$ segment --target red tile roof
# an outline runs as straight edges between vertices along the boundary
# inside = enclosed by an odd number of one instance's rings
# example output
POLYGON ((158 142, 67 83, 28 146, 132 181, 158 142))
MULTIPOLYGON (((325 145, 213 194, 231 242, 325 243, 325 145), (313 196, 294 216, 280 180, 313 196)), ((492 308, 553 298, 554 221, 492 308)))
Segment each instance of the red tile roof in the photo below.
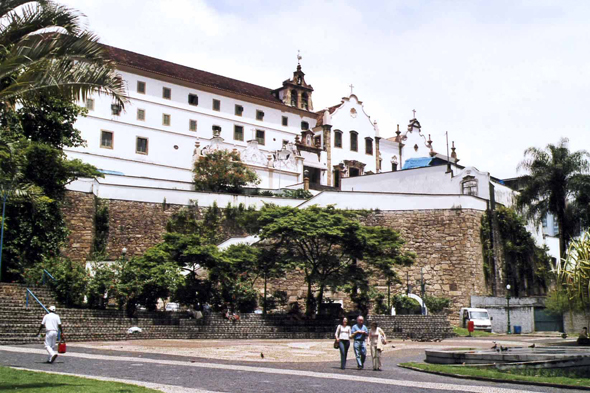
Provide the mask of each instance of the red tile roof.
MULTIPOLYGON (((326 108, 325 108, 315 113, 318 115, 316 123, 316 126, 320 126, 323 125, 323 119, 326 108)), ((341 102, 342 103, 327 108, 330 114, 334 113, 336 109, 340 107, 343 103, 341 102)))
POLYGON ((207 86, 226 91, 259 99, 283 105, 282 101, 275 96, 272 89, 203 71, 152 57, 121 49, 105 45, 110 54, 112 59, 118 64, 189 82, 207 86))

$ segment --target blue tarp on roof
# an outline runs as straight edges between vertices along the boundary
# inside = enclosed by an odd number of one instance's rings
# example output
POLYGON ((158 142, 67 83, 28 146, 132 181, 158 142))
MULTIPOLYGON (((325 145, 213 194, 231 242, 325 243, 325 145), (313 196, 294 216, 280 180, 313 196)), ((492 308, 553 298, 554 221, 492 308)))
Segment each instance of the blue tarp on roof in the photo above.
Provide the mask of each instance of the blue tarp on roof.
POLYGON ((111 175, 117 175, 124 176, 124 173, 119 171, 108 170, 102 169, 98 169, 98 171, 104 174, 111 175))
POLYGON ((422 157, 418 158, 410 158, 407 160, 405 162, 402 169, 404 170, 407 169, 426 167, 430 166, 431 163, 433 159, 432 157, 422 157))

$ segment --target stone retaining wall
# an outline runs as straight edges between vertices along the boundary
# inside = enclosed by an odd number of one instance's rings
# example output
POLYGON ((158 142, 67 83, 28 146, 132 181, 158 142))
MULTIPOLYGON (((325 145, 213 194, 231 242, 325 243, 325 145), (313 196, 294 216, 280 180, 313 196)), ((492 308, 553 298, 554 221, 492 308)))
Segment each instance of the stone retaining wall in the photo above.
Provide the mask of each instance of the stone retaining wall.
MULTIPOLYGON (((406 241, 405 250, 416 252, 416 262, 412 267, 398 269, 400 282, 391 287, 392 294, 405 292, 406 278, 418 292, 416 282, 420 279, 422 270, 426 284, 426 291, 429 295, 449 297, 452 301, 449 317, 453 324, 459 324, 458 310, 470 305, 470 296, 487 294, 484 281, 482 246, 480 236, 481 220, 484 212, 475 210, 457 208, 444 210, 374 211, 364 219, 367 225, 382 225, 398 230, 406 241)), ((118 258, 123 247, 127 247, 129 256, 142 254, 145 250, 161 241, 167 220, 183 206, 128 201, 108 200, 109 214, 109 234, 107 248, 110 260, 118 258)), ((85 261, 93 248, 94 194, 69 191, 67 195, 67 204, 64 210, 71 233, 68 248, 63 252, 75 260, 85 261)), ((268 291, 282 290, 288 293, 290 302, 303 300, 307 290, 302 274, 295 271, 286 278, 271 282, 268 291)), ((347 309, 351 306, 347 294, 327 292, 325 297, 335 301, 343 300, 347 309)), ((374 282, 383 293, 387 293, 386 282, 377 277, 374 282)))

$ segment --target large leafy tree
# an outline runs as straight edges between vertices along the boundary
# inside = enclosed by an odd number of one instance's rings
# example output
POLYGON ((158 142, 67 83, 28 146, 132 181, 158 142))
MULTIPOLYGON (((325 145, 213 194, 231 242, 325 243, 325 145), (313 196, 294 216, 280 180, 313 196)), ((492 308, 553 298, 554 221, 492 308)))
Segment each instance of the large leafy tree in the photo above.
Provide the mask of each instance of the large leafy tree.
POLYGON ((588 173, 590 166, 588 160, 590 156, 588 152, 583 150, 572 152, 568 146, 568 140, 564 138, 560 140, 558 144, 548 144, 544 150, 534 147, 528 148, 525 152, 525 159, 519 164, 519 168, 524 170, 528 173, 524 180, 524 185, 517 199, 518 206, 524 210, 528 218, 539 220, 548 214, 552 214, 557 220, 559 227, 560 253, 564 256, 569 242, 579 221, 574 208, 576 200, 586 197, 583 191, 590 188, 590 177, 588 173))
POLYGON ((359 220, 360 213, 351 211, 339 210, 333 207, 322 208, 314 206, 303 209, 284 207, 269 206, 262 209, 260 220, 262 226, 260 237, 264 242, 273 243, 284 259, 290 261, 303 271, 307 285, 307 314, 314 314, 316 304, 322 304, 325 289, 342 287, 352 283, 357 286, 360 281, 366 283, 371 276, 375 277, 375 273, 389 279, 395 276, 395 265, 411 265, 415 256, 402 250, 404 242, 399 233, 389 228, 364 226, 359 220), (314 300, 313 287, 317 287, 317 296, 314 300))
POLYGON ((121 77, 116 73, 114 64, 109 58, 107 50, 98 42, 98 38, 83 27, 83 14, 49 0, 3 0, 0 4, 0 103, 24 102, 39 93, 59 94, 73 100, 85 100, 90 93, 109 94, 121 105, 125 103, 124 83, 121 77))
POLYGON ((248 184, 255 185, 260 182, 258 176, 242 162, 237 152, 230 152, 223 150, 218 150, 199 158, 194 167, 194 183, 197 191, 226 192, 239 193, 242 188, 248 184))
POLYGON ((63 150, 63 146, 77 146, 81 144, 80 132, 73 127, 76 117, 85 113, 83 109, 58 96, 48 97, 39 95, 37 102, 29 101, 18 110, 5 106, 0 109, 0 186, 3 197, 7 197, 6 209, 2 273, 2 279, 16 280, 28 268, 48 257, 57 256, 68 234, 61 208, 67 184, 79 177, 95 177, 102 176, 93 166, 83 163, 79 160, 68 160, 63 150), (8 270, 9 276, 4 275, 8 270))

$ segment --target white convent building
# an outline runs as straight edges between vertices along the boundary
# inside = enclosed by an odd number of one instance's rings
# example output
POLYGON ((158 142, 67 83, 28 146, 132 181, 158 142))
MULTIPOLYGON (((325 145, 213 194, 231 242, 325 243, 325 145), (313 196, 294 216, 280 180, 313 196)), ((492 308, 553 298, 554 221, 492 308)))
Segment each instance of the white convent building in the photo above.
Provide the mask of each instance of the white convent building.
MULTIPOLYGON (((199 156, 218 149, 237 150, 243 162, 256 171, 261 180, 259 187, 264 189, 293 188, 302 187, 304 173, 309 175, 312 188, 341 187, 341 179, 396 170, 408 167, 445 164, 447 157, 435 153, 429 135, 423 134, 419 122, 413 117, 404 133, 397 128, 396 136, 388 139, 381 138, 377 124, 365 113, 361 100, 352 92, 337 105, 314 112, 312 97, 314 89, 306 80, 299 63, 291 79, 286 79, 278 89, 271 89, 112 47, 107 47, 127 86, 129 101, 123 110, 107 96, 93 96, 86 101, 88 115, 78 119, 77 125, 87 143, 86 147, 67 149, 69 158, 78 158, 97 167, 112 181, 123 184, 151 185, 190 190, 192 186, 192 167, 199 156)), ((453 153, 451 162, 457 161, 453 153)))

